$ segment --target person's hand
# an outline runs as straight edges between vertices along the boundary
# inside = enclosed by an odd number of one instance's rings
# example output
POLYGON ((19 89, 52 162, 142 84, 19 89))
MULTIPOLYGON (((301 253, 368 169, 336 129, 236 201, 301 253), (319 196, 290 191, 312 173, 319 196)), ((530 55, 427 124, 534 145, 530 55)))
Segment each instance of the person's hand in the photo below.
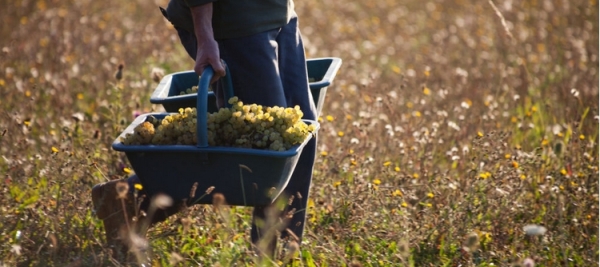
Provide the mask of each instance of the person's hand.
POLYGON ((214 74, 211 80, 211 84, 226 74, 224 65, 221 60, 217 42, 213 39, 204 40, 198 44, 197 54, 195 64, 194 71, 200 76, 206 67, 210 65, 214 69, 214 74))
POLYGON ((197 41, 197 50, 195 62, 194 71, 200 76, 206 67, 210 65, 214 69, 214 74, 211 80, 211 84, 225 75, 225 68, 220 59, 218 44, 214 38, 212 26, 212 18, 213 6, 212 1, 208 3, 191 7, 192 18, 194 23, 194 30, 197 41))

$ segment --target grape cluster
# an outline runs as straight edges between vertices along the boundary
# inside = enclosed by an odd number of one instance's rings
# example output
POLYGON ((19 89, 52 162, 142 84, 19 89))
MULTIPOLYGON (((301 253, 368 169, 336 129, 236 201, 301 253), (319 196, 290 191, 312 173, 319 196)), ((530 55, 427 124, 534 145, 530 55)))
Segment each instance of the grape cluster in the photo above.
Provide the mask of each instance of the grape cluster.
MULTIPOLYGON (((196 94, 198 91, 198 86, 193 86, 190 88, 185 89, 187 90, 181 91, 180 91, 179 95, 196 94)), ((208 89, 208 91, 212 91, 212 87, 209 86, 208 89)))
POLYGON ((187 90, 181 91, 180 91, 179 95, 184 95, 188 94, 197 93, 198 91, 198 86, 193 86, 190 88, 185 89, 187 90))
POLYGON ((181 108, 178 113, 174 113, 170 115, 166 116, 162 119, 158 119, 152 115, 148 116, 144 122, 136 126, 133 133, 127 133, 121 142, 126 145, 146 145, 150 144, 159 145, 168 145, 173 144, 192 145, 197 143, 196 127, 197 121, 196 112, 195 108, 181 108))
MULTIPOLYGON (((247 148, 266 149, 278 151, 284 151, 295 145, 303 142, 315 129, 315 125, 308 125, 301 120, 303 114, 298 106, 293 108, 273 107, 265 107, 256 104, 244 105, 236 96, 229 100, 232 108, 222 108, 216 112, 207 114, 207 138, 210 146, 242 147, 247 148)), ((187 145, 193 145, 197 144, 196 130, 197 116, 195 108, 185 108, 174 114, 166 116, 161 121, 149 115, 145 122, 135 127, 133 134, 127 134, 122 143, 128 145, 145 145, 149 144, 160 145, 178 144, 187 145)))

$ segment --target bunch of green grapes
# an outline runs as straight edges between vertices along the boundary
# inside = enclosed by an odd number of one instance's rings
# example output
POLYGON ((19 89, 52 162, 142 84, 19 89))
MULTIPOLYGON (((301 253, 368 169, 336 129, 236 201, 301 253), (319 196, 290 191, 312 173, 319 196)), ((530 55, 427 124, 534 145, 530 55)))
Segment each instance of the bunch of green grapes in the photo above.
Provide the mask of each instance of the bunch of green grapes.
MULTIPOLYGON (((264 107, 256 104, 244 105, 236 96, 229 100, 232 108, 222 108, 216 112, 207 114, 207 138, 210 146, 221 146, 266 149, 278 151, 284 151, 295 145, 303 142, 315 129, 315 125, 308 125, 301 120, 303 114, 298 106, 293 108, 273 107, 264 107)), ((128 134, 123 141, 124 144, 148 144, 165 145, 172 144, 193 145, 197 144, 196 129, 197 116, 195 108, 180 109, 178 114, 170 115, 161 120, 149 116, 147 120, 135 128, 133 134, 128 134)))
MULTIPOLYGON (((196 94, 198 91, 198 86, 193 86, 190 88, 185 89, 187 90, 181 91, 180 91, 179 95, 196 94)), ((212 91, 212 87, 210 87, 209 86, 208 91, 212 91)))
POLYGON ((133 133, 127 133, 124 138, 121 139, 121 142, 126 145, 147 145, 151 144, 158 145, 170 145, 174 144, 183 145, 193 145, 197 143, 196 127, 197 121, 196 112, 195 108, 181 108, 178 113, 176 113, 166 116, 162 120, 158 119, 153 116, 148 116, 144 122, 136 126, 133 133))
POLYGON ((193 86, 190 88, 188 88, 184 91, 180 91, 180 94, 178 95, 184 95, 188 94, 197 93, 198 91, 198 86, 193 86))

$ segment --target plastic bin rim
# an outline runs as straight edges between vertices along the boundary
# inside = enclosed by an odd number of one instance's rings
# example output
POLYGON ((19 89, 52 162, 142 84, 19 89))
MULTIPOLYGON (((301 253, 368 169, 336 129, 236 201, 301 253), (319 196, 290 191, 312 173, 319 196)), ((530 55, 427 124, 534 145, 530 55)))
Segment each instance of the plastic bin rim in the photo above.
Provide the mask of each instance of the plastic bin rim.
MULTIPOLYGON (((320 57, 318 58, 312 58, 306 59, 306 63, 311 62, 331 60, 332 61, 328 69, 323 78, 319 81, 310 83, 310 87, 320 88, 325 87, 330 85, 340 67, 342 62, 341 58, 335 57, 320 57)), ((172 78, 176 75, 187 74, 194 72, 193 70, 185 70, 171 73, 164 76, 158 84, 165 84, 171 82, 172 78)), ((151 97, 151 101, 160 99, 164 98, 154 94, 151 97)), ((175 95, 170 97, 176 97, 175 95)))
MULTIPOLYGON (((305 60, 308 62, 315 61, 319 61, 332 60, 332 64, 330 65, 338 65, 342 62, 341 58, 335 57, 320 57, 318 58, 309 58, 305 60)), ((175 72, 165 75, 162 79, 166 81, 166 79, 170 78, 175 75, 182 74, 187 74, 191 72, 193 72, 193 70, 185 70, 183 71, 179 71, 175 72)), ((331 72, 328 70, 327 75, 331 72)), ((336 69, 336 72, 339 67, 339 65, 336 69)))

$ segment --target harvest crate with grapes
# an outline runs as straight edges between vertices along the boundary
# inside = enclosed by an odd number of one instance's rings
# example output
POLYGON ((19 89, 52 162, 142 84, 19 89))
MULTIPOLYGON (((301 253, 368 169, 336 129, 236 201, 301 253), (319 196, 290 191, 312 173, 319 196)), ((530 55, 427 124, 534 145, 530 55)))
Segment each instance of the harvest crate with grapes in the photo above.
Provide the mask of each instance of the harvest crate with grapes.
MULTIPOLYGON (((319 124, 315 121, 302 119, 302 113, 298 107, 265 107, 254 104, 244 104, 235 97, 229 98, 229 107, 214 111, 208 111, 208 85, 213 73, 211 68, 207 68, 199 80, 195 107, 180 107, 177 112, 143 114, 137 117, 113 143, 113 149, 124 152, 148 194, 165 193, 176 199, 187 199, 193 203, 208 204, 212 203, 212 197, 202 192, 221 193, 230 205, 254 206, 269 204, 281 193, 289 180, 303 148, 318 130, 319 124), (191 192, 196 190, 200 193, 191 192)), ((232 88, 228 84, 229 92, 225 96, 231 96, 232 88)))

